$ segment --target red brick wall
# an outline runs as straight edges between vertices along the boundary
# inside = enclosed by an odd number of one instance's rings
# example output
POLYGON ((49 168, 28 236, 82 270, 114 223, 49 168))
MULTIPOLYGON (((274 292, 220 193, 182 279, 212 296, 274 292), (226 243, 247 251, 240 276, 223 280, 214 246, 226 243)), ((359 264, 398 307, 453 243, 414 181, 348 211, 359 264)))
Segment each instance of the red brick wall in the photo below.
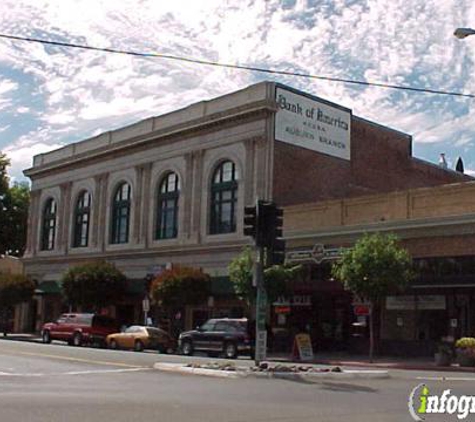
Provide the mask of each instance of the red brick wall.
POLYGON ((274 201, 281 205, 287 205, 370 194, 472 180, 470 177, 451 171, 442 170, 436 166, 411 157, 412 141, 410 136, 368 122, 353 116, 351 131, 351 162, 340 159, 278 141, 275 142, 274 157, 274 184, 273 193, 274 201))

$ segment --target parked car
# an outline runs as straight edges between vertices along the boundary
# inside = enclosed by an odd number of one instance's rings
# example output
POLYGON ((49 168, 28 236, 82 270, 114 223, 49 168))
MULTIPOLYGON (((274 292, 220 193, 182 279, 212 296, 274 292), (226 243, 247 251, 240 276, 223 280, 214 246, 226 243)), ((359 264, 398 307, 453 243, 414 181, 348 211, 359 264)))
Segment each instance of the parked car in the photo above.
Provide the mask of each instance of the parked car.
POLYGON ((211 355, 214 354, 222 354, 227 358, 232 359, 242 354, 253 356, 254 350, 254 339, 251 338, 252 331, 248 325, 248 320, 244 318, 240 319, 211 319, 195 330, 181 333, 179 337, 179 348, 184 355, 191 355, 196 351, 206 352, 211 355))
POLYGON ((111 334, 107 336, 106 341, 107 346, 112 349, 132 349, 136 351, 141 351, 145 349, 155 349, 162 353, 173 353, 176 349, 176 342, 167 332, 160 328, 140 326, 129 326, 124 332, 111 334))
POLYGON ((86 344, 97 344, 104 345, 106 338, 109 334, 119 331, 119 325, 115 319, 106 316, 89 313, 70 313, 68 314, 62 314, 57 321, 44 324, 41 331, 42 338, 44 343, 51 343, 52 340, 58 340, 67 341, 70 345, 79 346, 86 344))

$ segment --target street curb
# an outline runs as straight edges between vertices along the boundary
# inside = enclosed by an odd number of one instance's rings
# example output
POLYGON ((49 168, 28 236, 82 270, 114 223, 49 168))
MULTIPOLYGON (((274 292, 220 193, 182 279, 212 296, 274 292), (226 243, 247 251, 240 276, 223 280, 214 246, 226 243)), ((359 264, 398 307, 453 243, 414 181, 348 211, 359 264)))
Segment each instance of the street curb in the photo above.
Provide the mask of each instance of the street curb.
POLYGON ((385 379, 390 378, 389 372, 382 370, 367 370, 363 371, 355 370, 343 370, 343 372, 303 372, 299 373, 281 372, 256 372, 245 369, 238 369, 234 371, 217 370, 213 369, 188 367, 182 364, 166 363, 154 363, 153 368, 160 371, 165 372, 193 375, 199 375, 220 378, 232 378, 230 379, 243 378, 291 379, 298 380, 306 379, 308 380, 329 379, 333 380, 350 379, 385 379))

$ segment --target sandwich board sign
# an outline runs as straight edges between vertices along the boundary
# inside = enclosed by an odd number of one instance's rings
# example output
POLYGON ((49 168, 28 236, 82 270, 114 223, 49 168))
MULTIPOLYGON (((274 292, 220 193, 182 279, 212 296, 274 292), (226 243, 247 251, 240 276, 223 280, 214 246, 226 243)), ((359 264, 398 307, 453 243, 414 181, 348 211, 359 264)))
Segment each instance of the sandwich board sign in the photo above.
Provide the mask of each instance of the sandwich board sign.
POLYGON ((295 358, 296 356, 299 360, 306 361, 310 361, 314 359, 314 357, 312 345, 311 338, 309 334, 302 333, 296 335, 294 341, 293 354, 295 358))

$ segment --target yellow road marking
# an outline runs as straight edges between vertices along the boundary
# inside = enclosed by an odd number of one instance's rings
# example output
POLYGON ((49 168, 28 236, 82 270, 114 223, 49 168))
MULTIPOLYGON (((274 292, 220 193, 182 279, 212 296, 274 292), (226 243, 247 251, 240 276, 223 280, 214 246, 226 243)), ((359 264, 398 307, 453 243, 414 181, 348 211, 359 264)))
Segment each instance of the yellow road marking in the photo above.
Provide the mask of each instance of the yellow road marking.
POLYGON ((133 365, 117 362, 104 361, 100 361, 89 359, 69 357, 58 355, 49 354, 43 353, 39 353, 25 352, 15 351, 14 355, 25 355, 51 358, 63 360, 79 362, 88 363, 99 365, 117 366, 121 367, 136 368, 147 368, 147 366, 133 365))

